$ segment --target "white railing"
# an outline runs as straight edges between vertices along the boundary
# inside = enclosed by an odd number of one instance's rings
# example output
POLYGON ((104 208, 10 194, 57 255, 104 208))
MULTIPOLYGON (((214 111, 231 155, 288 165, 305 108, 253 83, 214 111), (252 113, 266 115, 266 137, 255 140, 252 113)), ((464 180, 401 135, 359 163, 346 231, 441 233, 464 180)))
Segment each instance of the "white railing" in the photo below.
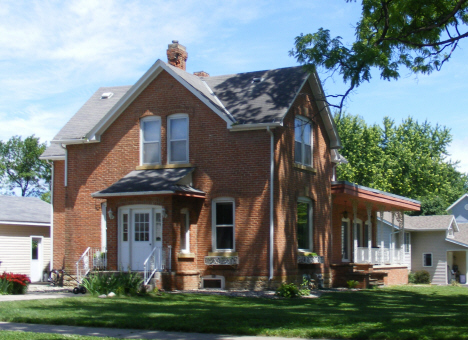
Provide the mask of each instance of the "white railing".
POLYGON ((88 247, 84 252, 76 263, 76 271, 77 279, 80 283, 84 277, 92 270, 98 270, 102 271, 107 269, 107 253, 106 249, 98 248, 88 247))
POLYGON ((144 263, 144 283, 146 286, 153 276, 155 272, 167 271, 171 271, 171 246, 169 246, 164 250, 161 245, 156 245, 153 249, 147 258, 144 263))
POLYGON ((89 261, 89 253, 91 248, 89 247, 88 247, 76 263, 76 271, 77 279, 80 283, 85 275, 86 276, 89 272, 90 270, 89 261))
POLYGON ((402 249, 387 248, 372 248, 369 254, 369 247, 358 247, 356 254, 356 263, 367 263, 379 265, 383 265, 390 264, 388 265, 401 264, 405 264, 404 258, 404 254, 402 249))

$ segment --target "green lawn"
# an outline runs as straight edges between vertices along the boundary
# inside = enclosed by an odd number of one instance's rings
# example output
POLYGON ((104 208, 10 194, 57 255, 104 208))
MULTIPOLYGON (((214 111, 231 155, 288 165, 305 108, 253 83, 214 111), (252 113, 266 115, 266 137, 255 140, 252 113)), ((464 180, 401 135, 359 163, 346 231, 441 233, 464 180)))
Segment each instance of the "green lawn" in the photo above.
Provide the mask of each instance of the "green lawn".
POLYGON ((12 331, 0 331, 0 340, 22 340, 26 339, 31 340, 111 340, 117 338, 101 337, 78 336, 70 335, 51 334, 39 333, 26 332, 12 331))
POLYGON ((77 298, 8 302, 0 302, 0 320, 4 321, 127 328, 248 335, 261 335, 301 337, 370 339, 468 339, 468 289, 464 287, 421 287, 404 286, 390 288, 325 294, 319 299, 288 299, 277 300, 254 298, 234 298, 193 294, 166 294, 162 296, 103 299, 88 296, 77 298))

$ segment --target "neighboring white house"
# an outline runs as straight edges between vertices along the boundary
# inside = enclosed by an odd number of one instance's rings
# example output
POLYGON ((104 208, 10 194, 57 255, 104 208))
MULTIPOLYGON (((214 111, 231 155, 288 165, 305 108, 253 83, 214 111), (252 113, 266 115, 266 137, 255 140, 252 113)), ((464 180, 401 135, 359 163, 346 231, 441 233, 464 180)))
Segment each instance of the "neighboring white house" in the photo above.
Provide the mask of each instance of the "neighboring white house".
POLYGON ((51 255, 50 227, 51 223, 51 209, 49 204, 37 198, 33 197, 0 196, 0 273, 9 272, 29 275, 32 282, 44 281, 44 273, 49 271, 51 255))
MULTIPOLYGON (((431 282, 434 284, 446 284, 455 279, 462 283, 466 283, 466 277, 468 270, 468 224, 458 224, 453 215, 437 215, 433 216, 405 216, 405 259, 409 264, 409 268, 414 272, 421 270, 427 270, 431 276, 431 282)), ((391 218, 391 214, 384 214, 384 229, 386 232, 383 237, 391 242, 395 243, 398 248, 398 238, 393 237, 399 232, 397 225, 392 227, 391 218)))

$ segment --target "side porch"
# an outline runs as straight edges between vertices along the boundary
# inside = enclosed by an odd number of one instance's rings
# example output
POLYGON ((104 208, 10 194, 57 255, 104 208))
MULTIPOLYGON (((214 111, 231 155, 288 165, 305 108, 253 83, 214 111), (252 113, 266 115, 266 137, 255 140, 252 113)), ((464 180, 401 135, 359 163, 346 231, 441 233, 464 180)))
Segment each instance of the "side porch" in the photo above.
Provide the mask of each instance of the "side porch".
POLYGON ((410 264, 409 247, 409 241, 404 230, 405 211, 416 211, 420 209, 420 202, 411 199, 343 181, 332 182, 333 213, 332 220, 333 246, 331 267, 333 275, 333 287, 347 286, 347 281, 352 280, 358 281, 361 288, 371 285, 379 285, 402 284, 407 283, 407 275, 410 264), (393 225, 397 225, 396 231, 387 229, 383 222, 384 212, 390 212, 393 225))

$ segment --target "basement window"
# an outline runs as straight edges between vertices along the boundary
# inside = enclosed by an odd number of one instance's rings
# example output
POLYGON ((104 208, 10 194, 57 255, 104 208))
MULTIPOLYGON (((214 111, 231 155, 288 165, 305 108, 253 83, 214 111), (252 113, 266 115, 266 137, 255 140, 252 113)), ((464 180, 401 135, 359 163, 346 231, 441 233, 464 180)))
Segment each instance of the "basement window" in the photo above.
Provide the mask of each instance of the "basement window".
POLYGON ((202 277, 201 287, 205 289, 225 289, 225 280, 224 276, 214 275, 208 275, 210 276, 206 276, 202 277))
POLYGON ((106 93, 102 93, 101 98, 102 99, 108 99, 112 97, 113 95, 113 93, 111 92, 104 92, 106 93))

